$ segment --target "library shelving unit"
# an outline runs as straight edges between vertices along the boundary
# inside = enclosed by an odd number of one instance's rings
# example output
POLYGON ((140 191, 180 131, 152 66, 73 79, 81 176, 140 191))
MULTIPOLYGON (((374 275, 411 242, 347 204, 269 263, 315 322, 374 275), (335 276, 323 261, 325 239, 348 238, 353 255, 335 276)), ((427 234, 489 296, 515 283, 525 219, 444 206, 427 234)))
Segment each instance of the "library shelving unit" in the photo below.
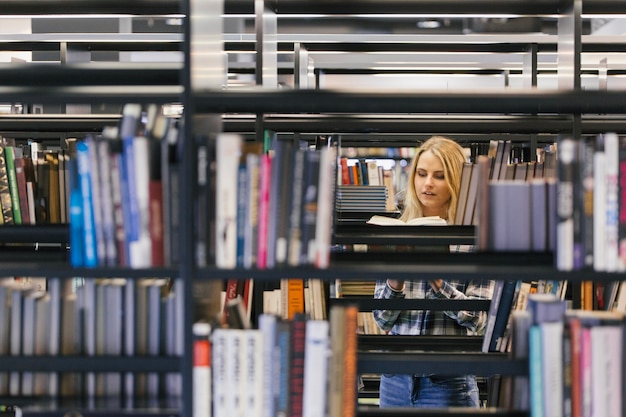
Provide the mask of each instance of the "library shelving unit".
MULTIPOLYGON (((621 13, 623 7, 614 2, 590 1, 546 2, 372 1, 335 2, 331 1, 292 1, 264 2, 260 0, 256 3, 256 86, 251 88, 191 90, 186 108, 193 108, 193 114, 247 114, 252 118, 258 136, 261 127, 300 133, 323 132, 330 133, 345 132, 362 134, 351 138, 356 143, 372 139, 371 131, 380 134, 379 143, 393 142, 393 138, 384 139, 385 133, 429 134, 433 133, 520 133, 522 141, 538 140, 533 135, 567 133, 576 136, 605 132, 610 124, 618 131, 623 131, 624 94, 618 91, 582 89, 580 83, 581 74, 580 57, 583 51, 581 14, 621 13), (498 91, 441 89, 437 91, 408 90, 400 92, 326 88, 280 88, 264 81, 264 76, 274 76, 281 71, 270 59, 281 44, 274 27, 276 15, 286 14, 347 15, 385 15, 390 13, 424 15, 462 14, 488 16, 501 14, 558 16, 558 37, 543 47, 557 51, 559 89, 537 89, 537 47, 516 45, 516 52, 530 50, 530 67, 527 88, 503 88, 498 91), (262 39, 277 39, 278 43, 268 46, 262 39), (267 67, 272 74, 263 73, 267 67)), ((513 278, 522 280, 545 276, 575 283, 592 278, 600 282, 614 281, 618 276, 610 273, 583 271, 558 271, 551 257, 533 254, 474 253, 462 258, 453 254, 403 263, 385 259, 349 261, 334 259, 329 269, 297 268, 298 276, 306 278, 373 280, 383 277, 398 279, 431 279, 443 276, 463 280, 478 278, 500 280, 513 278)), ((364 349, 359 352, 358 371, 378 373, 464 372, 484 374, 523 375, 528 373, 528 364, 499 354, 386 352, 366 350, 366 346, 389 347, 384 337, 369 343, 363 338, 364 349)), ((302 35, 302 44, 310 50, 338 51, 353 50, 364 52, 386 50, 419 50, 420 46, 393 46, 374 35, 361 37, 371 41, 330 41, 331 35, 316 44, 302 35)), ((496 409, 480 410, 385 410, 360 408, 357 414, 363 416, 462 415, 527 415, 525 411, 496 409)), ((334 234, 337 241, 366 243, 397 242, 407 238, 403 233, 395 236, 363 236, 354 231, 334 234)), ((504 50, 509 43, 508 38, 497 46, 449 45, 433 41, 422 50, 469 52, 476 49, 504 50)), ((232 277, 263 279, 275 279, 295 271, 269 270, 254 271, 234 270, 227 273, 232 277)), ((425 300, 404 300, 406 308, 452 308, 447 304, 436 305, 425 300)), ((209 267, 198 270, 198 276, 207 279, 220 276, 223 272, 209 267)), ((468 238, 456 235, 441 237, 412 237, 431 242, 468 238)), ((385 300, 372 300, 362 308, 384 307, 385 300)), ((599 44, 585 43, 587 49, 603 50, 599 44)), ((619 51, 621 46, 612 44, 604 47, 619 51)), ((188 135, 194 135, 193 127, 188 125, 188 135)), ((424 341, 425 346, 432 342, 435 350, 438 342, 424 341)))
MULTIPOLYGON (((193 282, 230 278, 274 280, 295 274, 303 278, 355 280, 437 278, 444 276, 454 279, 530 279, 543 275, 575 282, 591 279, 601 282, 615 281, 617 274, 586 271, 558 271, 546 257, 533 254, 471 254, 400 263, 381 260, 369 262, 334 259, 329 269, 322 270, 306 267, 269 270, 221 270, 212 265, 197 267, 194 257, 194 224, 186 214, 194 210, 195 157, 191 139, 217 114, 224 119, 210 129, 259 134, 265 128, 287 133, 308 134, 344 132, 357 145, 374 130, 383 134, 372 140, 383 145, 385 133, 419 134, 440 133, 476 134, 517 133, 520 141, 537 140, 536 134, 554 135, 561 132, 594 134, 610 130, 625 132, 626 99, 622 91, 581 89, 580 55, 586 50, 623 52, 619 42, 584 41, 580 30, 581 14, 625 14, 626 4, 618 0, 587 1, 455 0, 357 0, 340 2, 332 0, 221 1, 187 0, 100 0, 3 0, 1 15, 88 15, 93 14, 174 15, 183 17, 183 36, 149 37, 132 45, 111 35, 108 46, 97 39, 57 38, 48 43, 34 36, 0 40, 7 50, 60 49, 69 46, 100 48, 181 50, 184 65, 43 65, 14 64, 0 68, 0 102, 63 104, 122 103, 183 103, 185 141, 182 152, 180 185, 180 264, 164 268, 136 270, 126 268, 72 269, 67 262, 3 262, 0 266, 4 276, 89 277, 172 277, 182 279, 184 291, 184 353, 178 357, 0 357, 0 369, 15 371, 84 372, 90 371, 175 372, 182 374, 182 398, 176 407, 124 409, 124 415, 192 415, 192 352, 193 282), (294 49, 294 41, 276 41, 276 32, 264 33, 264 24, 280 15, 385 15, 390 13, 424 15, 558 15, 559 35, 545 44, 525 41, 513 46, 502 36, 499 41, 455 43, 368 42, 365 35, 352 42, 306 42, 306 36, 301 41, 310 50, 350 49, 363 52, 388 48, 407 51, 423 50, 469 52, 476 49, 505 52, 529 51, 530 72, 525 73, 530 86, 536 86, 537 54, 542 48, 556 50, 560 56, 558 74, 565 87, 553 90, 511 88, 500 91, 408 91, 400 92, 277 88, 263 78, 273 78, 280 69, 270 61, 276 60, 276 49, 294 49), (221 59, 221 32, 212 33, 222 12, 255 15, 256 34, 239 37, 249 42, 226 42, 224 50, 246 49, 256 54, 254 88, 221 89, 221 79, 203 79, 202 47, 221 59)), ((442 348, 440 353, 389 353, 364 349, 368 346, 402 344, 406 341, 363 338, 358 360, 359 372, 441 372, 442 367, 459 372, 511 375, 527 375, 527 363, 500 354, 456 353, 444 341, 422 340, 424 348, 442 348)), ((33 124, 48 132, 95 130, 115 117, 27 116, 0 117, 0 131, 27 131, 33 124)), ((483 415, 522 416, 528 413, 515 410, 377 410, 361 408, 358 416, 396 416, 425 415, 448 416, 483 415)), ((462 227, 446 236, 362 236, 357 229, 335 234, 336 241, 395 242, 404 239, 422 239, 427 243, 471 240, 472 233, 462 227)), ((1 227, 1 242, 68 241, 66 228, 41 229, 1 227)), ((25 414, 57 416, 78 408, 83 415, 108 415, 120 411, 91 404, 66 405, 53 401, 47 406, 24 408, 25 414)), ((436 304, 423 300, 406 300, 406 308, 459 308, 462 302, 436 304)), ((485 302, 466 303, 467 308, 488 308, 485 302)), ((373 301, 363 309, 385 306, 373 301)))

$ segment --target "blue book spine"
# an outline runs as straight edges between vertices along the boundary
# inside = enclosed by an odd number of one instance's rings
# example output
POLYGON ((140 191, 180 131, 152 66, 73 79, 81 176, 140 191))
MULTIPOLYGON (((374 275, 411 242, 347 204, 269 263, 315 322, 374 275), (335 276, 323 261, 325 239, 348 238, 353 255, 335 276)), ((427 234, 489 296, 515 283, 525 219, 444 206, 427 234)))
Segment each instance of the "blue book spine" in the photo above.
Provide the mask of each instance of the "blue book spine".
POLYGON ((489 351, 499 351, 498 346, 499 346, 498 341, 503 337, 506 327, 511 309, 516 287, 516 281, 509 280, 504 282, 497 313, 490 344, 489 351))
POLYGON ((247 184, 247 171, 245 163, 240 163, 238 170, 238 183, 237 212, 237 216, 236 220, 237 224, 237 242, 236 263, 237 267, 244 267, 245 228, 246 216, 247 212, 246 207, 248 191, 247 184))
POLYGON ((529 379, 531 390, 530 413, 530 417, 543 417, 543 393, 542 362, 541 329, 540 325, 532 325, 529 330, 529 379))
POLYGON ((91 179, 89 167, 89 152, 88 145, 83 141, 77 142, 77 150, 78 178, 80 186, 80 191, 82 199, 83 238, 84 256, 83 262, 85 267, 96 267, 98 264, 96 242, 95 223, 93 210, 92 189, 91 179))
POLYGON ((83 240, 83 228, 82 197, 79 189, 73 189, 70 193, 69 203, 70 207, 69 211, 70 215, 70 223, 69 227, 70 233, 70 262, 73 267, 84 267, 84 258, 83 253, 84 249, 83 240))
POLYGON ((123 145, 123 153, 124 169, 122 179, 122 181, 126 183, 126 189, 127 193, 124 197, 126 198, 128 209, 127 225, 126 229, 127 233, 127 239, 130 241, 137 241, 139 237, 140 214, 138 205, 136 188, 134 170, 135 172, 134 155, 134 137, 122 137, 123 145))

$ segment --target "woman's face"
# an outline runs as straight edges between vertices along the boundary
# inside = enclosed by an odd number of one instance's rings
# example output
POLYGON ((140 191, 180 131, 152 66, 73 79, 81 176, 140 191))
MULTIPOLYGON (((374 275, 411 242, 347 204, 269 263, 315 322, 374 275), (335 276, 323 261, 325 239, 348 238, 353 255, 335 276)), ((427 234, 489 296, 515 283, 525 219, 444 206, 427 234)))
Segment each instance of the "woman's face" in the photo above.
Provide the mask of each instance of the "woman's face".
POLYGON ((443 218, 447 218, 447 209, 451 196, 445 178, 444 169, 440 160, 430 151, 425 151, 419 158, 416 169, 414 185, 417 196, 423 207, 424 216, 439 216, 443 218))

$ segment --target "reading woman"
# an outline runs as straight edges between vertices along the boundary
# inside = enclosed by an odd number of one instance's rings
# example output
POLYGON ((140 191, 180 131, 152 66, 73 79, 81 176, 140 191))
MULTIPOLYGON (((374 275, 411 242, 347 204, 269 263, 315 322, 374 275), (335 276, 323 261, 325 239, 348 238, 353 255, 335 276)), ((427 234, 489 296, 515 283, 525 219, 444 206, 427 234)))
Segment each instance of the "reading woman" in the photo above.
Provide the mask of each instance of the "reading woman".
MULTIPOLYGON (((420 146, 411 163, 408 186, 405 192, 401 217, 404 221, 423 216, 439 216, 451 224, 454 220, 462 167, 466 159, 461 146, 451 139, 434 135, 420 146)), ((383 374, 380 383, 380 407, 414 407, 418 408, 459 406, 464 407, 479 407, 479 393, 475 375, 449 376, 447 371, 440 376, 427 374, 383 374)), ((484 333, 488 312, 463 311, 387 310, 374 310, 373 315, 379 327, 393 335, 467 335, 484 333)), ((396 298, 435 299, 490 299, 493 291, 493 281, 486 280, 468 281, 463 282, 443 279, 411 281, 403 281, 389 279, 376 281, 375 298, 392 299, 396 298)))

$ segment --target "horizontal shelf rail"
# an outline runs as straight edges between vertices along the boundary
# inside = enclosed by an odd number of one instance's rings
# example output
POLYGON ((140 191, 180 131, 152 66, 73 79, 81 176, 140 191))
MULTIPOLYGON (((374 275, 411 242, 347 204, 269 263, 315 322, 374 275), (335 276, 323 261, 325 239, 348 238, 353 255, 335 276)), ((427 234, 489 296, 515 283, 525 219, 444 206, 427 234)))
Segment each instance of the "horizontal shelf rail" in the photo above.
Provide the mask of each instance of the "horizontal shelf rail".
POLYGON ((100 64, 96 63, 63 65, 45 63, 47 64, 13 64, 0 66, 0 79, 1 85, 14 87, 23 86, 52 87, 85 86, 91 85, 96 86, 111 85, 118 86, 122 85, 153 86, 178 86, 181 82, 182 67, 178 64, 154 64, 138 63, 128 64, 118 63, 100 64))
POLYGON ((496 374, 503 375, 528 375, 528 360, 512 359, 508 354, 502 353, 459 352, 451 353, 414 352, 401 352, 363 351, 359 350, 358 354, 357 367, 359 373, 379 373, 420 374, 455 375, 473 374, 481 376, 487 376, 496 374))
POLYGON ((626 114, 626 103, 623 92, 613 91, 536 91, 511 90, 496 92, 452 91, 448 90, 425 92, 420 91, 403 93, 369 92, 357 92, 349 90, 267 90, 251 88, 246 90, 210 91, 194 94, 193 100, 196 110, 203 113, 349 113, 354 114, 383 113, 454 113, 501 114, 505 113, 570 114, 626 114))
POLYGON ((131 1, 121 0, 65 0, 61 1, 53 0, 3 0, 0 10, 0 15, 66 15, 83 14, 87 15, 98 14, 124 14, 147 15, 175 14, 180 13, 182 0, 135 0, 131 1))
MULTIPOLYGON (((506 280, 535 280, 541 277, 549 277, 556 280, 568 280, 572 283, 588 281, 591 273, 595 282, 610 282, 623 280, 623 274, 585 270, 575 271, 558 271, 553 266, 545 265, 533 265, 531 256, 525 263, 518 262, 506 265, 478 265, 469 261, 457 262, 451 257, 447 263, 426 264, 415 261, 410 264, 399 264, 395 261, 393 256, 387 256, 387 261, 379 262, 366 261, 352 262, 331 262, 330 269, 318 269, 306 266, 295 268, 282 268, 261 270, 240 268, 227 270, 210 267, 197 269, 194 274, 195 279, 204 280, 224 279, 228 278, 239 279, 246 279, 252 276, 259 281, 274 281, 281 278, 318 278, 328 280, 338 279, 354 281, 374 281, 378 279, 394 279, 405 280, 446 278, 447 279, 465 281, 475 279, 506 280)), ((498 254, 491 255, 497 258, 498 254)))
POLYGON ((484 408, 465 408, 459 407, 435 409, 397 408, 387 408, 381 409, 377 407, 369 406, 358 406, 356 416, 359 417, 448 417, 452 416, 457 417, 528 417, 529 413, 525 411, 510 410, 502 408, 496 408, 492 407, 484 408))
POLYGON ((26 371, 49 372, 98 372, 156 372, 160 373, 181 371, 181 358, 169 356, 150 357, 144 356, 125 357, 121 356, 93 356, 89 357, 83 356, 0 356, 0 369, 9 369, 16 372, 26 371))
MULTIPOLYGON (((59 278, 73 278, 77 277, 96 278, 116 278, 139 279, 147 277, 164 278, 175 278, 179 277, 181 272, 178 267, 161 267, 138 269, 133 269, 125 267, 78 268, 71 268, 69 261, 65 262, 58 261, 54 262, 26 262, 20 263, 15 262, 0 262, 0 266, 3 276, 11 276, 59 278)), ((32 260, 35 256, 38 260, 39 255, 33 254, 30 258, 32 260)))
POLYGON ((479 300, 475 299, 469 300, 439 299, 381 299, 367 298, 347 297, 345 298, 338 298, 329 300, 331 305, 338 304, 354 304, 358 305, 360 311, 371 311, 377 309, 408 310, 431 310, 435 311, 454 310, 488 311, 491 302, 490 300, 479 300))
POLYGON ((402 335, 358 335, 358 348, 361 350, 375 350, 379 349, 386 350, 404 350, 409 349, 430 350, 456 352, 460 350, 480 352, 482 347, 483 340, 483 336, 430 336, 422 335, 418 336, 402 335))
POLYGON ((333 236, 333 242, 336 244, 351 244, 366 243, 384 245, 414 245, 418 246, 427 245, 442 245, 461 244, 471 245, 476 242, 475 231, 475 226, 466 226, 454 225, 439 227, 426 227, 418 226, 414 227, 408 226, 381 226, 369 225, 362 222, 354 224, 346 223, 341 223, 336 226, 333 236))
MULTIPOLYGON (((439 133, 475 135, 503 134, 515 141, 528 141, 528 134, 554 135, 572 128, 572 117, 560 115, 448 115, 391 114, 375 115, 349 114, 345 115, 317 114, 270 114, 263 117, 265 127, 278 133, 301 133, 316 134, 343 133, 342 142, 351 140, 350 134, 370 134, 372 143, 377 134, 385 134, 384 138, 378 146, 388 147, 392 144, 396 146, 397 141, 406 142, 410 146, 415 145, 415 138, 395 137, 386 134, 409 134, 433 132, 439 133)), ((118 124, 121 114, 99 114, 80 115, 58 114, 0 114, 0 128, 4 131, 64 132, 101 130, 103 126, 118 124)), ((581 119, 581 130, 583 134, 597 134, 609 131, 626 132, 626 117, 613 117, 604 115, 586 116, 581 119)), ((239 115, 225 114, 223 118, 224 131, 243 133, 254 132, 256 115, 239 115)), ((358 141, 367 147, 367 140, 360 136, 358 141)))
POLYGON ((148 86, 144 85, 138 86, 81 86, 75 87, 67 86, 63 87, 55 86, 34 86, 19 87, 0 87, 0 101, 6 102, 55 103, 91 104, 96 103, 115 103, 124 104, 129 102, 140 103, 178 103, 182 101, 183 90, 182 86, 148 86))

